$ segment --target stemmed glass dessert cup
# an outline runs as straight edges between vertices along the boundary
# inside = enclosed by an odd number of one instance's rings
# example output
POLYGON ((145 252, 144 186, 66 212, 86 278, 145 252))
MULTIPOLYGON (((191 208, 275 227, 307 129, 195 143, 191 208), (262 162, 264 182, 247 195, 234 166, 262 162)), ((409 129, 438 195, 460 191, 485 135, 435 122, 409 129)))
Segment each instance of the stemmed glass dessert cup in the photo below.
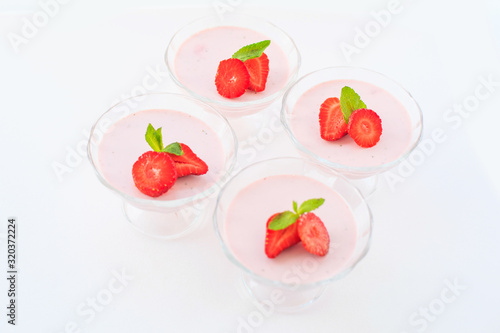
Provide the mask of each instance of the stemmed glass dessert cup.
POLYGON ((368 252, 372 229, 372 217, 369 207, 357 188, 339 173, 310 159, 287 157, 282 157, 255 163, 243 169, 226 183, 219 194, 214 215, 214 226, 224 253, 242 272, 242 280, 250 297, 256 301, 278 311, 288 312, 303 309, 319 298, 328 284, 347 275, 368 252), (292 206, 292 200, 302 200, 301 196, 309 196, 312 192, 325 197, 325 203, 317 210, 317 214, 323 221, 330 234, 330 251, 323 257, 317 256, 306 251, 301 242, 285 250, 275 258, 271 259, 265 255, 266 222, 269 217, 292 206), (280 181, 284 177, 284 183, 278 185, 272 181, 280 181))
MULTIPOLYGON (((113 106, 98 119, 92 128, 88 144, 88 156, 99 180, 102 184, 121 197, 123 201, 123 209, 126 217, 133 227, 150 236, 165 239, 171 239, 180 237, 195 229, 206 216, 206 210, 197 208, 206 206, 215 201, 210 199, 214 197, 222 185, 228 178, 235 164, 237 152, 237 140, 231 127, 224 116, 210 106, 191 97, 183 95, 168 93, 152 93, 137 96, 126 99, 113 106), (123 161, 123 151, 121 156, 107 157, 107 166, 102 164, 103 159, 110 151, 103 151, 101 146, 107 135, 115 128, 117 123, 126 118, 138 119, 142 112, 147 112, 153 110, 172 112, 202 125, 204 130, 211 132, 220 144, 220 164, 214 171, 209 164, 209 172, 201 176, 185 176, 189 177, 206 177, 201 188, 184 188, 179 192, 175 192, 177 183, 183 181, 181 177, 166 194, 155 198, 144 195, 135 188, 132 176, 132 162, 120 167, 124 173, 119 185, 116 180, 110 181, 109 176, 115 170, 108 165, 123 161)), ((144 142, 144 151, 137 151, 137 158, 147 151, 152 150, 145 141, 146 125, 141 124, 140 134, 132 137, 132 130, 128 130, 123 133, 125 137, 120 144, 127 148, 134 140, 144 142)), ((192 128, 183 128, 183 132, 190 138, 192 128)), ((198 143, 197 145, 204 148, 208 143, 198 143)), ((163 131, 164 137, 169 129, 164 127, 163 131)), ((156 128, 162 124, 154 124, 156 128)), ((164 142, 165 145, 171 142, 164 142)))
POLYGON ((378 175, 396 166, 410 155, 417 146, 421 138, 423 126, 423 116, 419 106, 410 93, 393 80, 382 74, 371 70, 355 67, 332 67, 319 70, 306 75, 296 81, 285 94, 282 101, 281 120, 289 137, 301 154, 337 171, 352 181, 366 197, 376 190, 378 175), (320 138, 319 121, 319 114, 320 106, 327 97, 340 97, 340 89, 345 82, 350 85, 356 90, 356 82, 365 86, 364 94, 360 94, 361 99, 367 104, 367 108, 372 109, 379 114, 382 121, 382 135, 378 144, 370 148, 363 148, 356 145, 348 135, 336 141, 328 142, 320 138), (303 107, 305 103, 309 103, 310 114, 307 120, 302 119, 298 121, 298 109, 303 107), (318 89, 329 84, 337 88, 319 92, 318 89), (384 100, 388 95, 392 101, 389 108, 384 100), (318 147, 327 147, 322 152, 318 147), (352 162, 355 158, 359 158, 357 162, 352 162))
POLYGON ((296 79, 301 61, 299 52, 294 42, 290 36, 272 23, 264 19, 246 15, 229 13, 221 17, 216 15, 203 17, 185 25, 177 31, 171 39, 165 53, 165 61, 170 75, 174 82, 184 91, 196 98, 212 106, 226 116, 238 134, 251 131, 259 126, 262 121, 262 113, 255 114, 265 109, 282 96, 296 79), (271 44, 264 52, 269 56, 270 68, 266 89, 258 93, 248 90, 240 97, 230 99, 218 95, 214 81, 219 62, 229 58, 241 47, 265 39, 271 40, 271 44), (207 40, 199 37, 208 31, 220 31, 214 40, 207 40), (199 41, 193 42, 196 37, 199 41))

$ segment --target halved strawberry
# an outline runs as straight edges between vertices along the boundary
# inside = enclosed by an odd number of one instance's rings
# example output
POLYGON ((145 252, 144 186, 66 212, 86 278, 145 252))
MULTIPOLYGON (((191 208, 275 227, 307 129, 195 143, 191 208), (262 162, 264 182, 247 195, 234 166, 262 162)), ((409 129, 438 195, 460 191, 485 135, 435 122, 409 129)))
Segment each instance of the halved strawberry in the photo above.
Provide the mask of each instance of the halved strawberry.
POLYGON ((142 193, 152 197, 157 197, 168 191, 174 184, 177 178, 177 174, 174 162, 168 153, 149 151, 140 156, 138 160, 134 164, 132 170, 132 174, 135 185, 142 193))
POLYGON ((271 216, 268 220, 266 225, 267 231, 266 229, 265 251, 266 255, 270 258, 274 258, 285 249, 297 244, 300 240, 297 230, 297 223, 293 223, 293 224, 284 229, 278 230, 272 230, 268 228, 270 223, 278 213, 271 216))
POLYGON ((180 143, 183 154, 179 156, 174 154, 169 154, 174 162, 177 173, 177 177, 181 177, 189 175, 202 175, 208 173, 208 168, 207 164, 194 153, 187 144, 180 143))
POLYGON ((322 139, 329 141, 333 141, 342 138, 347 132, 348 125, 344 119, 343 112, 342 114, 339 97, 334 97, 332 98, 327 98, 322 104, 320 108, 319 118, 320 128, 320 134, 322 139))
POLYGON ((327 254, 329 250, 330 238, 327 230, 320 218, 313 213, 309 212, 301 215, 297 221, 297 228, 298 234, 301 240, 304 247, 307 251, 311 253, 319 256, 323 256, 327 254))
POLYGON ((349 119, 348 128, 348 133, 359 146, 367 148, 376 145, 380 139, 382 132, 381 118, 372 110, 368 109, 359 109, 354 111, 351 115, 349 119))
POLYGON ((244 63, 249 73, 250 77, 250 81, 248 89, 258 92, 263 91, 265 88, 269 72, 269 61, 268 57, 265 53, 261 53, 263 54, 259 57, 246 60, 244 63))
POLYGON ((241 96, 249 86, 250 76, 244 64, 241 60, 232 58, 221 61, 219 64, 215 78, 215 82, 218 93, 224 97, 231 98, 235 98, 241 96))

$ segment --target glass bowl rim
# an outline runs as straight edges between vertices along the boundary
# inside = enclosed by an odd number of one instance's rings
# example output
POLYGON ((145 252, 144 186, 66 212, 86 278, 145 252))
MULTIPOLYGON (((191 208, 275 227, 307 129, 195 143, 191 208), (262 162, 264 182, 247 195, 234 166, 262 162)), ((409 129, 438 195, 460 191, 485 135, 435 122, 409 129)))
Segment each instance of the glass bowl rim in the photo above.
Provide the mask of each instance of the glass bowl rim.
POLYGON ((217 220, 219 203, 227 188, 240 174, 256 166, 262 165, 270 162, 285 161, 295 161, 304 163, 325 169, 349 184, 354 192, 360 197, 367 211, 369 220, 369 234, 366 245, 356 261, 333 276, 328 278, 310 283, 299 284, 299 288, 312 288, 322 286, 342 278, 354 269, 362 260, 367 254, 370 248, 373 234, 373 215, 369 206, 366 200, 357 187, 352 184, 351 181, 340 173, 324 165, 312 160, 300 157, 292 157, 284 156, 280 157, 272 158, 253 163, 241 169, 226 182, 219 192, 213 214, 213 224, 217 237, 225 255, 233 264, 237 266, 250 276, 258 280, 263 281, 267 284, 280 288, 297 288, 297 284, 292 284, 268 278, 255 273, 238 260, 224 240, 219 230, 219 224, 217 220))
POLYGON ((418 103, 408 90, 407 90, 396 81, 382 73, 366 68, 354 66, 332 66, 316 70, 302 76, 284 93, 282 100, 282 105, 280 113, 280 118, 286 132, 291 139, 295 147, 299 150, 320 163, 339 171, 346 172, 377 174, 391 168, 407 158, 419 144, 422 139, 423 131, 423 113, 418 103), (351 166, 334 162, 322 157, 305 147, 294 135, 290 125, 287 120, 286 111, 286 105, 287 99, 294 87, 304 80, 320 73, 334 70, 356 70, 373 74, 393 84, 405 94, 409 97, 409 99, 415 106, 418 111, 418 121, 420 129, 418 137, 399 158, 386 163, 374 166, 365 167, 355 166, 351 166))
MULTIPOLYGON (((218 15, 208 15, 200 17, 185 24, 174 33, 167 46, 164 56, 164 60, 166 64, 168 72, 175 84, 184 90, 190 95, 208 104, 225 108, 230 110, 231 113, 245 113, 247 107, 257 106, 269 104, 287 91, 295 82, 302 62, 300 52, 291 36, 279 27, 270 21, 256 16, 238 13, 228 14, 228 15, 232 20, 239 17, 262 22, 275 29, 289 40, 296 56, 296 61, 297 63, 295 69, 290 73, 284 86, 273 94, 261 99, 243 102, 233 101, 219 101, 202 95, 192 90, 179 81, 174 73, 174 65, 169 60, 169 54, 172 50, 171 46, 175 38, 185 29, 192 25, 197 24, 206 20, 208 21, 218 19, 223 23, 224 21, 219 19, 218 15)), ((224 26, 222 23, 220 26, 224 26)))
MULTIPOLYGON (((236 164, 238 145, 238 141, 235 132, 226 118, 221 113, 211 106, 190 96, 182 94, 166 92, 155 92, 145 94, 135 95, 119 101, 111 106, 96 120, 91 129, 89 138, 87 142, 87 156, 90 163, 100 182, 105 186, 121 197, 132 205, 136 204, 142 206, 150 206, 158 208, 172 208, 181 206, 207 197, 221 188, 230 176, 236 164), (105 116, 118 106, 123 104, 132 99, 136 99, 139 97, 148 97, 151 96, 172 96, 193 102, 204 108, 207 108, 227 126, 233 139, 232 144, 234 151, 234 155, 229 162, 226 173, 221 178, 208 188, 201 192, 191 196, 172 200, 156 200, 148 198, 139 198, 117 189, 101 174, 92 155, 92 146, 95 145, 97 150, 98 145, 93 144, 92 140, 96 127, 105 116)), ((125 117, 133 113, 128 113, 125 117)))

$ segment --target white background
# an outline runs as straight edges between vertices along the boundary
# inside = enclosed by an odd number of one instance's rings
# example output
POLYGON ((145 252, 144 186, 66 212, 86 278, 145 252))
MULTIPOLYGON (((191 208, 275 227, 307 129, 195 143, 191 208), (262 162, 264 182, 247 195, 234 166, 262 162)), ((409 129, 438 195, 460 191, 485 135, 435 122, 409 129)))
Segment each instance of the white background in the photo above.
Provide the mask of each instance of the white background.
MULTIPOLYGON (((69 151, 81 148, 94 121, 116 101, 131 94, 152 67, 163 73, 157 91, 176 91, 176 87, 167 76, 162 57, 169 39, 180 26, 203 15, 216 14, 215 5, 228 0, 153 1, 69 1, 16 52, 8 39, 10 32, 21 35, 24 22, 42 9, 38 1, 3 0, 0 6, 0 140, 1 154, 0 193, 1 272, 6 272, 6 217, 17 216, 19 225, 18 250, 19 266, 17 327, 6 326, 7 283, 0 272, 0 332, 237 332, 239 321, 254 316, 258 308, 242 296, 239 270, 226 259, 219 245, 208 213, 204 225, 187 237, 172 242, 156 241, 133 230, 122 215, 120 199, 98 182, 86 157, 74 158, 71 171, 58 178, 52 165, 67 162, 69 151), (106 290, 118 271, 134 277, 94 316, 78 314, 77 309, 106 290)), ((231 0, 232 12, 254 14, 267 18, 290 34, 303 55, 300 75, 328 66, 351 64, 377 70, 398 81, 414 95, 424 113, 424 139, 431 139, 433 130, 443 130, 447 138, 394 185, 382 177, 377 192, 369 201, 374 217, 373 245, 368 255, 348 277, 331 285, 313 307, 296 315, 272 313, 251 330, 258 332, 499 332, 498 307, 500 272, 498 267, 500 225, 499 221, 500 167, 498 140, 500 85, 457 124, 444 118, 450 108, 472 100, 482 76, 500 83, 500 7, 496 1, 401 0, 401 9, 360 52, 347 59, 339 48, 342 42, 353 44, 357 32, 375 20, 370 12, 387 8, 389 1, 295 1, 231 0), (452 296, 447 283, 456 283, 463 287, 449 303, 442 303, 441 294, 452 296), (423 320, 418 311, 434 306, 435 315, 423 320)), ((278 131, 262 151, 261 144, 239 143, 259 154, 240 156, 242 165, 265 158, 297 154, 284 132, 278 131)), ((277 117, 280 102, 265 112, 269 120, 277 117)))

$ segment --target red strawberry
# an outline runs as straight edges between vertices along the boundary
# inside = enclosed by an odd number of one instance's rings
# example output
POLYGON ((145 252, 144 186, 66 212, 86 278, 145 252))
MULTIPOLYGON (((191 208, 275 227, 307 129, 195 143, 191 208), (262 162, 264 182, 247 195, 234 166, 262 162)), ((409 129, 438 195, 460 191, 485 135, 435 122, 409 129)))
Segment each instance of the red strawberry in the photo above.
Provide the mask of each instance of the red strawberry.
POLYGON ((217 71, 215 78, 215 82, 218 93, 224 97, 231 98, 235 98, 241 96, 249 86, 250 77, 247 69, 242 61, 234 58, 228 59, 220 62, 217 71))
POLYGON ((343 114, 341 110, 340 102, 338 98, 334 97, 335 98, 327 98, 322 104, 320 108, 319 118, 321 138, 328 141, 333 141, 342 138, 347 132, 348 124, 345 122, 343 114))
POLYGON ((298 234, 301 240, 304 247, 307 251, 311 253, 319 256, 323 256, 327 254, 329 250, 330 240, 328 232, 321 219, 314 214, 309 212, 301 215, 295 224, 298 224, 297 228, 298 234))
POLYGON ((382 129, 381 120, 379 116, 372 110, 368 109, 359 109, 354 111, 351 115, 349 119, 348 128, 348 133, 359 146, 364 147, 371 147, 377 144, 380 138, 382 133, 382 129))
POLYGON ((177 178, 177 174, 174 162, 170 156, 166 153, 152 151, 148 151, 140 156, 138 160, 134 164, 132 170, 132 174, 135 185, 142 193, 152 197, 157 197, 168 191, 174 184, 177 178))
POLYGON ((249 59, 244 62, 244 64, 248 71, 250 76, 250 83, 248 89, 258 92, 263 91, 265 88, 269 72, 269 60, 267 55, 264 52, 260 57, 256 58, 249 59))
POLYGON ((266 226, 267 230, 266 232, 265 251, 266 255, 270 258, 274 258, 285 249, 291 247, 301 241, 297 232, 297 223, 293 223, 293 224, 284 229, 278 230, 272 230, 268 228, 269 224, 278 213, 271 216, 268 220, 266 226))
POLYGON ((202 175, 208 173, 208 168, 207 164, 196 155, 186 144, 180 143, 183 152, 184 153, 180 156, 173 154, 169 154, 174 162, 178 177, 181 177, 189 175, 202 175))

